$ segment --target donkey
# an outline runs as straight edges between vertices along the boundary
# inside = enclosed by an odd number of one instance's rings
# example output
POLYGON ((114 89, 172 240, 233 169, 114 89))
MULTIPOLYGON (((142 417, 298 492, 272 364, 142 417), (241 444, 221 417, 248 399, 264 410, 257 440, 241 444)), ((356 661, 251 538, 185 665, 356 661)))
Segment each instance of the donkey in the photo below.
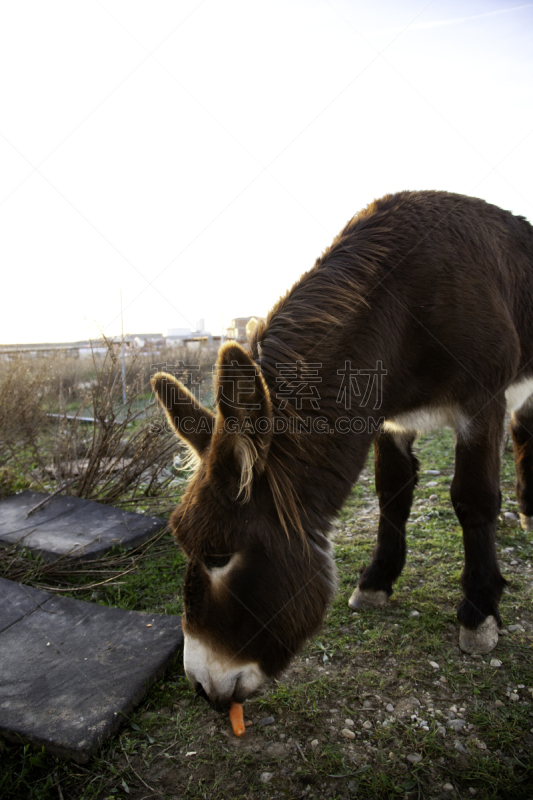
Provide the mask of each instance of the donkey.
POLYGON ((353 217, 315 264, 274 307, 246 349, 229 340, 218 351, 215 413, 206 408, 173 375, 157 373, 151 383, 172 427, 193 453, 197 464, 181 502, 171 516, 171 528, 189 560, 184 579, 184 666, 192 685, 217 708, 244 699, 268 677, 279 675, 307 638, 318 630, 337 583, 328 534, 374 443, 376 484, 380 509, 377 542, 370 564, 363 569, 349 604, 358 609, 385 605, 406 560, 405 529, 417 480, 418 463, 412 449, 416 436, 434 426, 451 425, 455 434, 455 469, 450 496, 463 532, 465 561, 461 581, 463 597, 457 608, 462 650, 485 654, 495 647, 501 622, 498 605, 505 583, 496 560, 495 533, 500 504, 499 473, 504 414, 509 407, 516 466, 516 490, 523 527, 533 528, 533 262, 533 229, 526 220, 478 199, 444 192, 420 191, 384 196, 353 217), (373 385, 363 393, 357 379, 363 376, 373 385))

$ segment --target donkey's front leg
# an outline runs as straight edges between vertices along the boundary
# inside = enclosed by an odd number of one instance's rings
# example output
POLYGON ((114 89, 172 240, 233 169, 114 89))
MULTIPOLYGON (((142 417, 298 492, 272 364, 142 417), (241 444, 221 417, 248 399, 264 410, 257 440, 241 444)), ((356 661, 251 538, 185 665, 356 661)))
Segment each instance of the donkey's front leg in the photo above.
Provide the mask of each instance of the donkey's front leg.
POLYGON ((349 606, 355 609, 383 606, 393 591, 392 585, 402 571, 405 561, 406 546, 405 541, 405 527, 412 503, 414 489, 417 483, 418 461, 412 452, 412 444, 416 436, 410 433, 402 434, 380 433, 374 442, 375 454, 375 478, 380 510, 377 545, 374 551, 370 565, 363 570, 358 585, 349 601, 349 606))
POLYGON ((464 598, 458 607, 457 616, 461 624, 460 637, 460 647, 465 652, 483 654, 490 652, 498 642, 498 627, 501 623, 498 607, 499 600, 506 582, 502 577, 496 557, 495 536, 497 518, 500 508, 499 474, 500 468, 500 445, 503 426, 504 406, 497 400, 492 400, 474 417, 465 433, 459 433, 456 446, 455 474, 451 486, 451 498, 457 516, 462 527, 465 556, 465 564, 461 579, 464 598))

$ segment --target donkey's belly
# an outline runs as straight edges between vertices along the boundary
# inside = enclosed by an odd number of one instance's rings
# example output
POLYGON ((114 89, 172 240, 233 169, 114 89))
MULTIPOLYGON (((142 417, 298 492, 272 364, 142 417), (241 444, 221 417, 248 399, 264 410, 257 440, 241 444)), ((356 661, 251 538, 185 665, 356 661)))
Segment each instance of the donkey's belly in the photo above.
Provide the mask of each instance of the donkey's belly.
POLYGON ((402 434, 410 432, 426 433, 435 428, 450 427, 457 431, 466 430, 469 420, 467 415, 456 406, 443 406, 441 407, 424 407, 400 414, 386 420, 383 425, 384 432, 395 434, 402 434))
POLYGON ((509 412, 517 411, 533 393, 533 378, 529 377, 515 382, 509 386, 505 393, 506 397, 507 408, 509 412))
MULTIPOLYGON (((438 406, 436 407, 424 407, 400 414, 386 420, 383 425, 383 430, 388 433, 399 434, 410 432, 426 433, 435 428, 451 427, 459 434, 468 434, 469 416, 457 406, 438 406)), ((529 377, 514 382, 508 388, 505 393, 507 409, 510 412, 517 411, 533 394, 533 378, 529 377)))

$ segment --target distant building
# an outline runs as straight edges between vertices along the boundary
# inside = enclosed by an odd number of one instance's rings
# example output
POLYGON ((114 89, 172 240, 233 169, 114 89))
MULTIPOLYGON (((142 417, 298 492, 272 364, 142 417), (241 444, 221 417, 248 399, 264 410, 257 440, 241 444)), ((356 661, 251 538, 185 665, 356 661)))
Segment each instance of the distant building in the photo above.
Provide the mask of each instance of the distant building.
POLYGON ((118 336, 102 339, 86 340, 74 342, 64 342, 0 345, 0 357, 10 358, 14 355, 25 354, 34 357, 45 357, 59 354, 64 356, 79 357, 90 357, 97 354, 104 354, 111 348, 118 353, 121 349, 123 344, 126 352, 139 349, 150 349, 164 345, 165 341, 161 333, 154 334, 130 334, 123 337, 118 336))
POLYGON ((190 328, 171 328, 167 330, 167 339, 172 338, 170 339, 177 338, 186 338, 192 335, 192 331, 190 328))
POLYGON ((8 361, 12 356, 23 354, 33 357, 45 357, 60 354, 66 356, 70 356, 77 357, 81 351, 90 346, 90 341, 80 341, 76 342, 33 343, 13 344, 0 344, 0 356, 4 356, 8 361))
POLYGON ((214 336, 209 332, 205 330, 205 320, 198 320, 197 325, 199 329, 193 332, 190 328, 176 328, 168 329, 166 338, 162 333, 150 333, 130 334, 123 336, 106 337, 105 342, 101 339, 72 342, 39 343, 17 344, 0 344, 0 357, 9 360, 21 354, 33 357, 45 357, 59 355, 74 357, 91 357, 95 355, 105 355, 110 347, 114 352, 119 353, 123 350, 127 355, 135 352, 152 353, 159 351, 166 346, 177 347, 185 347, 193 351, 204 347, 215 348, 220 347, 222 336, 214 336))
POLYGON ((226 338, 232 340, 243 343, 247 342, 253 334, 261 321, 264 321, 264 318, 257 316, 249 316, 251 317, 237 318, 233 319, 231 326, 227 328, 226 338))
MULTIPOLYGON (((124 344, 127 346, 142 349, 147 349, 156 346, 160 346, 164 345, 165 339, 161 333, 151 334, 131 334, 123 337, 124 344)), ((122 341, 122 337, 114 337, 113 342, 116 346, 120 347, 122 341)))
POLYGON ((182 340, 182 342, 188 350, 192 351, 199 350, 206 347, 213 348, 218 348, 221 343, 221 336, 212 336, 209 332, 205 332, 204 335, 196 335, 182 340))

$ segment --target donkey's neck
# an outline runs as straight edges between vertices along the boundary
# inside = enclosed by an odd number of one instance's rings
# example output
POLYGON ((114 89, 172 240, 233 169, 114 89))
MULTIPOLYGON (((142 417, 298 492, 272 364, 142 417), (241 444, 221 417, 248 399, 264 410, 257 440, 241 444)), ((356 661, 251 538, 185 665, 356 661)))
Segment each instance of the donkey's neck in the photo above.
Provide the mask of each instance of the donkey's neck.
POLYGON ((372 423, 361 431, 360 426, 365 418, 355 415, 327 416, 318 413, 314 416, 306 415, 303 419, 305 431, 299 430, 297 419, 289 418, 294 424, 295 433, 273 434, 270 456, 281 466, 295 496, 300 509, 303 526, 323 533, 328 530, 331 520, 337 516, 364 466, 375 434, 372 430, 372 423), (357 423, 357 432, 350 430, 349 425, 354 419, 357 423), (340 422, 340 427, 334 425, 340 422))
POLYGON ((309 530, 324 533, 329 529, 331 520, 337 516, 365 464, 369 449, 383 419, 379 407, 381 403, 380 391, 381 367, 370 367, 371 359, 360 360, 352 348, 342 348, 343 342, 339 342, 339 351, 345 355, 334 360, 326 353, 320 354, 324 360, 303 364, 301 376, 289 362, 277 362, 274 369, 264 370, 272 401, 274 415, 269 457, 273 469, 278 471, 289 495, 295 498, 303 526, 309 530))

